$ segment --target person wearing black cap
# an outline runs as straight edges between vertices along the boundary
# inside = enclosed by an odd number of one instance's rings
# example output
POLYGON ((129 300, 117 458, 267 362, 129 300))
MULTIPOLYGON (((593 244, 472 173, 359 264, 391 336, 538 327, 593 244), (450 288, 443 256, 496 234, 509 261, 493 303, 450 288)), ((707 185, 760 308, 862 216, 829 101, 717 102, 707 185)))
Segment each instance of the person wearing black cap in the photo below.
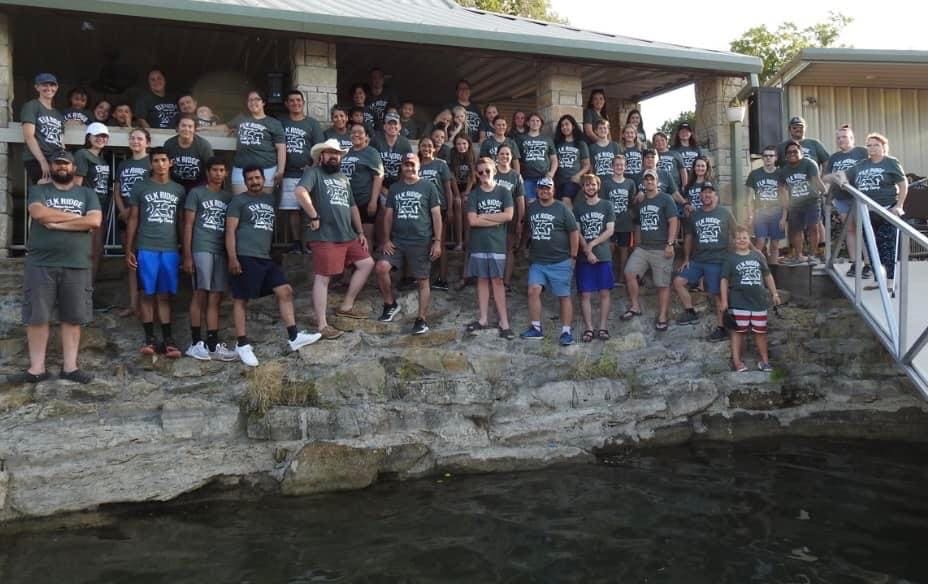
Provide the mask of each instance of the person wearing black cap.
POLYGON ((727 208, 719 206, 719 199, 713 184, 708 182, 702 185, 701 194, 702 208, 694 211, 689 219, 693 229, 686 234, 687 244, 684 248, 684 257, 680 272, 673 282, 674 288, 686 311, 677 319, 677 324, 696 324, 699 319, 695 311, 688 286, 695 286, 702 278, 706 290, 713 299, 716 305, 717 327, 709 337, 709 341, 722 341, 728 337, 723 325, 719 302, 721 270, 733 237, 736 220, 727 208), (688 255, 691 249, 695 251, 691 259, 688 255))
POLYGON ((803 158, 809 159, 815 162, 821 167, 829 158, 829 153, 821 142, 813 138, 805 138, 806 122, 801 116, 793 116, 789 121, 788 126, 789 138, 780 144, 777 151, 779 161, 781 166, 786 162, 786 147, 792 140, 800 143, 802 150, 803 158))
POLYGON ((694 162, 698 156, 705 154, 698 148, 695 138, 693 130, 689 123, 683 122, 678 127, 673 137, 671 149, 679 154, 683 160, 684 167, 689 174, 692 171, 694 162))
POLYGON ((50 377, 45 367, 46 352, 49 335, 49 324, 56 311, 61 330, 63 364, 59 378, 88 384, 94 377, 78 368, 77 359, 81 331, 80 326, 92 320, 91 231, 98 229, 102 222, 99 198, 90 187, 76 185, 74 157, 68 151, 60 150, 47 156, 51 166, 51 182, 30 187, 28 195, 28 213, 32 220, 24 276, 23 321, 27 330, 30 366, 25 372, 8 377, 8 383, 37 383, 50 377))
POLYGON ((34 88, 38 94, 37 99, 31 100, 24 104, 20 117, 24 141, 26 148, 23 154, 24 165, 30 184, 49 181, 51 177, 48 157, 63 148, 63 135, 65 120, 61 113, 54 108, 53 102, 58 89, 58 80, 52 73, 40 73, 35 78, 34 88))

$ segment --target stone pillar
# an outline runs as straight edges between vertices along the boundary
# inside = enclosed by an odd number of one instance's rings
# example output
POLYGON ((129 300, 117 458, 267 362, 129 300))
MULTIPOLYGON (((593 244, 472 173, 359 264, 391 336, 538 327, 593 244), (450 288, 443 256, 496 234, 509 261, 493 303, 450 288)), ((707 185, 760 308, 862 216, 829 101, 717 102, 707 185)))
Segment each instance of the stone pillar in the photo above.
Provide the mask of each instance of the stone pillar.
POLYGON ((337 87, 336 44, 308 39, 298 39, 291 42, 292 67, 291 76, 293 86, 303 93, 306 105, 306 114, 318 120, 324 128, 330 126, 330 109, 337 104, 337 87))
MULTIPOLYGON (((726 117, 726 110, 729 104, 747 82, 742 77, 717 77, 697 81, 695 85, 696 107, 696 122, 697 139, 701 147, 709 151, 713 164, 713 172, 722 204, 731 205, 736 204, 736 194, 744 192, 743 185, 733 185, 732 144, 732 128, 726 117)), ((738 143, 740 147, 734 159, 735 163, 741 168, 740 176, 745 177, 750 170, 749 141, 747 114, 744 121, 735 125, 735 131, 739 133, 738 143)))
MULTIPOLYGON (((8 15, 0 12, 0 127, 7 127, 11 119, 10 109, 13 97, 12 41, 8 15)), ((13 208, 11 198, 11 187, 9 163, 10 148, 8 144, 0 142, 0 258, 8 256, 13 234, 12 222, 13 208)))
POLYGON ((553 134, 558 120, 563 115, 572 115, 581 125, 583 112, 582 79, 574 67, 566 65, 551 65, 543 68, 539 71, 537 90, 537 110, 546 122, 546 129, 553 134))

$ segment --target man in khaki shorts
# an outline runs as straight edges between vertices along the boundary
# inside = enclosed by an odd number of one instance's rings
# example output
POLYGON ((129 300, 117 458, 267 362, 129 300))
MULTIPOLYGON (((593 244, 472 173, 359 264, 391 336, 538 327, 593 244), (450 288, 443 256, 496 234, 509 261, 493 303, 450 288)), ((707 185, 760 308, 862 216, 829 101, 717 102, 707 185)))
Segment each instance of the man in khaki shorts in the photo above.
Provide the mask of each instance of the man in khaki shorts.
POLYGON ((654 326, 657 331, 666 331, 668 327, 668 313, 670 298, 670 288, 674 254, 674 249, 679 223, 676 205, 670 196, 658 190, 658 175, 653 169, 647 169, 642 176, 642 187, 645 196, 639 207, 639 223, 635 240, 638 244, 628 261, 624 271, 629 295, 629 307, 620 318, 625 322, 642 314, 639 301, 639 279, 650 269, 653 281, 658 290, 659 310, 654 326))

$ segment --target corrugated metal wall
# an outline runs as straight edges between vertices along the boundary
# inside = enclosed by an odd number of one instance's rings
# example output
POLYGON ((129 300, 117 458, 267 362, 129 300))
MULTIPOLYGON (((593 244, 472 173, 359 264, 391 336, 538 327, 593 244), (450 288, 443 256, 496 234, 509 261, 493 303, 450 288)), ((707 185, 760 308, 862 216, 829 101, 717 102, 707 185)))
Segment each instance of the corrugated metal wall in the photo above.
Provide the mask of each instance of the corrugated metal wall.
POLYGON ((928 175, 928 90, 863 88, 790 85, 786 93, 785 113, 788 118, 794 115, 803 115, 808 125, 806 135, 820 140, 830 152, 835 150, 834 132, 841 124, 850 123, 855 132, 858 145, 863 146, 866 133, 877 132, 886 135, 890 142, 890 154, 901 161, 905 170, 923 176, 928 175))

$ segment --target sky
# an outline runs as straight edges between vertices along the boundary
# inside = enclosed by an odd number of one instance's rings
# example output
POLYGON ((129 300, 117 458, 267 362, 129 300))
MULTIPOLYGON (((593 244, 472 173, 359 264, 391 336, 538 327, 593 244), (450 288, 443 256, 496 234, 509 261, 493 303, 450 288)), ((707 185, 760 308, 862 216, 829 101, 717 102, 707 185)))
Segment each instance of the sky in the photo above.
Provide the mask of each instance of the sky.
MULTIPOLYGON (((729 50, 729 43, 749 28, 763 24, 773 31, 782 21, 791 20, 801 28, 825 21, 830 10, 836 10, 855 19, 844 30, 837 43, 864 49, 928 50, 928 35, 924 30, 928 17, 928 3, 897 0, 865 1, 855 0, 804 2, 795 5, 799 9, 786 12, 771 2, 770 18, 760 15, 764 4, 714 0, 667 0, 658 4, 647 2, 620 2, 616 0, 551 0, 552 9, 576 27, 608 33, 707 49, 729 50)), ((648 131, 652 131, 668 119, 675 118, 680 112, 695 109, 695 101, 691 85, 642 102, 642 115, 648 131)))

